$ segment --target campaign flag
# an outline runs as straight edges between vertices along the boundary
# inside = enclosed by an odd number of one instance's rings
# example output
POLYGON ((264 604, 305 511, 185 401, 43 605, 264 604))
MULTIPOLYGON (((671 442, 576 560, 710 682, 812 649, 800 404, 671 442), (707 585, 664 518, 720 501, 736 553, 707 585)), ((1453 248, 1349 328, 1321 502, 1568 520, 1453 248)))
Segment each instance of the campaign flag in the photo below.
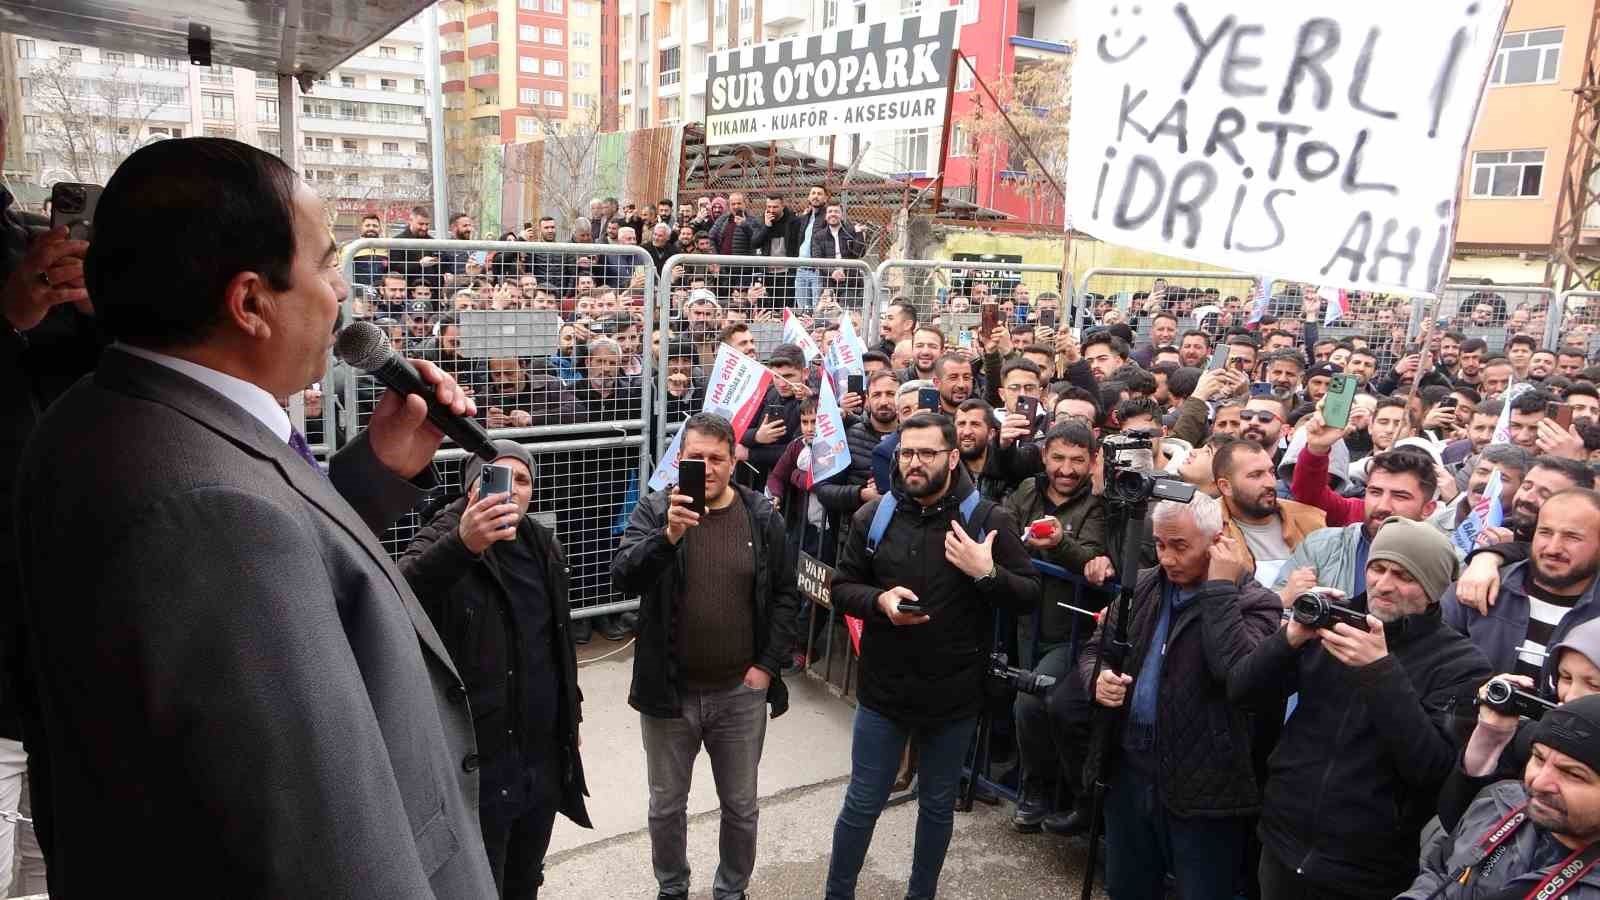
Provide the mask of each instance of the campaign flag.
POLYGON ((1250 326, 1256 326, 1265 315, 1270 303, 1270 295, 1266 289, 1267 281, 1266 277, 1258 277, 1255 281, 1250 294, 1250 312, 1246 324, 1250 326))
POLYGON ((847 628, 856 656, 859 657, 861 653, 860 644, 864 624, 862 619, 851 616, 847 614, 844 617, 847 628))
POLYGON ((843 376, 849 374, 864 374, 863 356, 866 350, 855 333, 850 315, 846 314, 839 318, 839 333, 830 344, 824 359, 824 365, 829 374, 842 383, 843 376))
POLYGON ((1458 526, 1451 536, 1455 546, 1463 552, 1471 552, 1478 536, 1486 527, 1500 527, 1503 521, 1503 512, 1500 499, 1503 488, 1503 481, 1500 469, 1496 467, 1483 489, 1482 495, 1475 500, 1469 514, 1458 526))
POLYGON ((830 379, 821 379, 819 385, 815 432, 811 445, 811 479, 813 484, 820 482, 848 468, 851 459, 842 416, 830 379))
POLYGON ((782 338, 784 343, 794 344, 802 350, 808 364, 819 358, 822 354, 803 324, 794 314, 792 310, 785 308, 784 313, 782 338))
MULTIPOLYGON (((727 344, 721 344, 714 360, 701 411, 713 413, 729 421, 738 442, 758 413, 774 377, 769 369, 727 344)), ((658 464, 649 482, 650 490, 659 491, 676 482, 678 453, 682 434, 680 430, 658 464)))
POLYGON ((1324 319, 1324 326, 1332 325, 1336 321, 1349 315, 1350 307, 1348 292, 1340 288, 1321 287, 1316 294, 1327 303, 1324 319))
POLYGON ((1496 425, 1491 444, 1503 444, 1510 443, 1510 417, 1514 401, 1529 390, 1533 390, 1535 386, 1531 383, 1524 382, 1510 386, 1502 397, 1504 405, 1496 425))

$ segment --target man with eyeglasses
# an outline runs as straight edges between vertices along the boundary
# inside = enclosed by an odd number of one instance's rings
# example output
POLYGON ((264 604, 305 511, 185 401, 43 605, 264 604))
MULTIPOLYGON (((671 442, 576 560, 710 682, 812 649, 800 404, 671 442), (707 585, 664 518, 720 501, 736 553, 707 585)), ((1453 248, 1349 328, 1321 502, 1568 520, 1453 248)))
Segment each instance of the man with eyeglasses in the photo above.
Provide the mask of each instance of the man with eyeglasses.
POLYGON ((835 828, 825 895, 829 898, 852 898, 877 819, 890 794, 904 746, 912 740, 918 752, 919 814, 906 897, 934 897, 949 841, 964 757, 982 705, 995 606, 1022 612, 1033 608, 1040 597, 1040 583, 1019 537, 1019 525, 999 504, 974 496, 975 489, 960 461, 955 425, 943 416, 920 413, 903 422, 896 459, 900 479, 891 496, 865 504, 856 514, 832 587, 832 597, 841 610, 865 621, 861 641, 862 672, 852 740, 852 774, 835 828), (876 536, 872 525, 881 505, 893 502, 890 515, 876 536))

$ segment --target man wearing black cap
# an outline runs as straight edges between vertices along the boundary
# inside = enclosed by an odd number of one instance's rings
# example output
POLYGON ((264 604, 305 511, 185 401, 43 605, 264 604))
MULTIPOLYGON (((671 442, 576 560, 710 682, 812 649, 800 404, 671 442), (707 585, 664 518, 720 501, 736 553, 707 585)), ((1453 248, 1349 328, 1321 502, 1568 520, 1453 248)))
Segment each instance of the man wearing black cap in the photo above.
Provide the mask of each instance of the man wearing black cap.
POLYGON ((558 811, 580 826, 591 827, 583 798, 587 793, 579 751, 578 727, 581 717, 564 551, 552 531, 527 514, 533 491, 533 460, 527 448, 511 440, 497 440, 495 464, 512 470, 511 493, 480 496, 481 459, 471 456, 462 475, 468 491, 417 533, 398 564, 458 664, 474 716, 482 835, 501 897, 535 897, 543 880, 543 862, 558 811))
POLYGON ((1600 695, 1590 694, 1548 712, 1531 730, 1531 753, 1521 781, 1498 781, 1482 792, 1463 817, 1453 833, 1439 829, 1422 852, 1420 874, 1401 897, 1416 900, 1504 897, 1600 898, 1600 773, 1600 695))

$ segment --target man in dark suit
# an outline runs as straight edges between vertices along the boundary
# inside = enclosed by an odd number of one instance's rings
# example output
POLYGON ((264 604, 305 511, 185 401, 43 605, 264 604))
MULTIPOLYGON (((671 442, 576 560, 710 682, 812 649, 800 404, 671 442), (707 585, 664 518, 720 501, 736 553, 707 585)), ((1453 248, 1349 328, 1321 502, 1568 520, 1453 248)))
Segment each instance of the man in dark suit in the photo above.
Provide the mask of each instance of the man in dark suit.
MULTIPOLYGON (((847 221, 839 204, 829 202, 826 207, 824 227, 813 232, 811 257, 821 260, 860 260, 865 254, 865 243, 858 226, 847 221)), ((831 287, 842 302, 857 303, 862 296, 864 277, 858 269, 852 269, 821 261, 819 267, 823 287, 831 287)))
MULTIPOLYGON (((320 470, 278 402, 323 376, 345 285, 320 200, 280 159, 235 141, 201 138, 154 143, 129 156, 105 187, 85 267, 99 325, 115 340, 96 368, 48 410, 24 453, 17 500, 25 677, 23 704, 35 817, 53 896, 106 896, 125 891, 127 874, 181 845, 186 861, 165 873, 164 890, 257 897, 493 897, 495 889, 479 834, 473 721, 463 685, 436 631, 376 537, 435 482, 430 461, 440 442, 421 399, 385 393, 364 432, 320 470)), ((440 402, 467 416, 473 405, 447 376, 419 361, 440 402)))

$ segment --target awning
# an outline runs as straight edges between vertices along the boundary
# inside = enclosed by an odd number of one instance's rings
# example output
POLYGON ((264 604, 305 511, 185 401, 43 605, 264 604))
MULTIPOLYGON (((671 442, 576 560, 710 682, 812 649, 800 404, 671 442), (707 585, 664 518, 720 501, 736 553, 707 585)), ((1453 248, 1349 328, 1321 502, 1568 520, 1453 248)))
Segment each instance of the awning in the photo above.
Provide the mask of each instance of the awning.
POLYGON ((427 0, 161 0, 0 0, 0 30, 35 38, 187 60, 191 23, 210 27, 212 62, 266 73, 321 75, 428 8, 427 0))

